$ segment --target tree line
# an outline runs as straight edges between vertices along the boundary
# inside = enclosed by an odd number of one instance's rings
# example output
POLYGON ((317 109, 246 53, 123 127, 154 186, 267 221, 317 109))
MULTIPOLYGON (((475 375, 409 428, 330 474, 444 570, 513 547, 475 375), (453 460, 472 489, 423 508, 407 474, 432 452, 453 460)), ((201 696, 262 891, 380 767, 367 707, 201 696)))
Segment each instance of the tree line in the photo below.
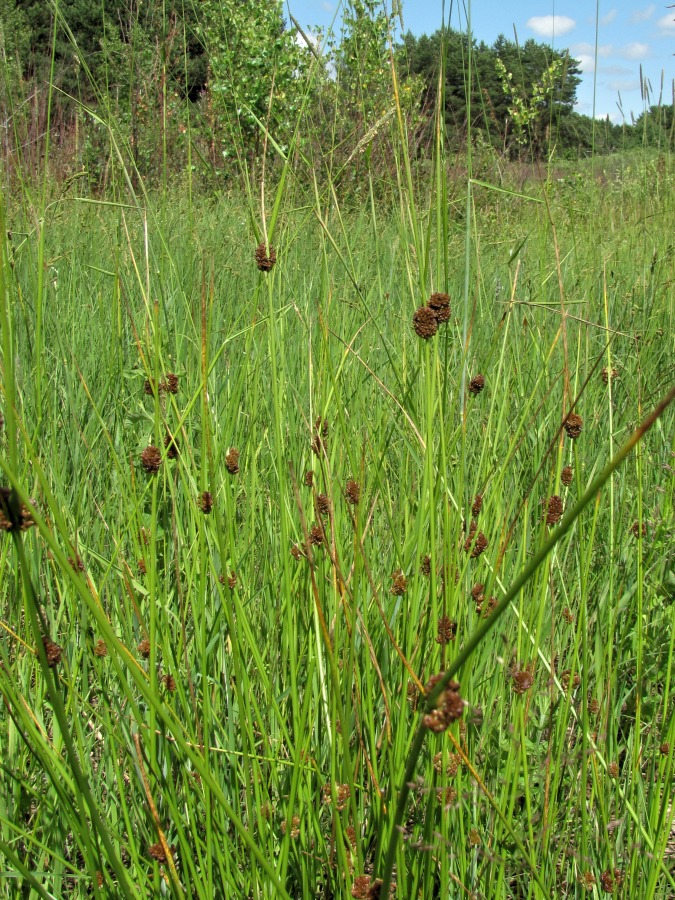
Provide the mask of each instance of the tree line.
POLYGON ((291 144, 308 159, 330 159, 334 177, 355 178, 363 167, 388 164, 387 134, 393 117, 392 58, 414 155, 423 158, 432 151, 434 114, 441 110, 446 142, 461 151, 469 133, 483 146, 511 158, 606 153, 643 143, 673 147, 673 109, 653 106, 630 126, 595 121, 574 111, 581 64, 568 53, 529 39, 521 45, 500 35, 491 46, 450 29, 417 37, 408 31, 391 45, 391 34, 398 32, 400 10, 385 12, 378 0, 351 0, 345 4, 341 32, 336 35, 309 35, 295 22, 286 22, 280 0, 136 0, 0 0, 0 46, 5 157, 22 152, 24 165, 43 127, 56 128, 66 169, 85 169, 93 179, 105 180, 110 163, 105 123, 112 121, 139 177, 168 177, 188 164, 226 179, 262 157, 265 129, 283 149, 291 144), (300 115, 312 126, 293 137, 300 115))

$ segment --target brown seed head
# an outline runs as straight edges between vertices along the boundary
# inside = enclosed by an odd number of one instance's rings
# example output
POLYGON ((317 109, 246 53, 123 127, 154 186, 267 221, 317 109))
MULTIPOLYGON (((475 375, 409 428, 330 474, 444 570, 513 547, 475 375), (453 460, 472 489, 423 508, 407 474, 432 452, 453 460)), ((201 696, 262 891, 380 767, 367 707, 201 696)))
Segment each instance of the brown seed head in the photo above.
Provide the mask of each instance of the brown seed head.
POLYGON ((162 679, 162 681, 167 691, 172 693, 176 691, 177 686, 174 677, 170 674, 165 674, 162 679))
POLYGON ((108 654, 107 645, 103 639, 99 639, 96 643, 94 649, 94 655, 99 658, 105 658, 108 654))
POLYGON ((151 647, 149 640, 145 639, 140 641, 137 649, 140 656, 145 659, 148 659, 150 655, 151 647))
POLYGON ((166 451, 166 455, 168 459, 175 460, 179 455, 179 448, 176 437, 174 437, 169 433, 167 433, 164 440, 164 444, 166 451))
POLYGON ((488 545, 488 540, 482 532, 479 532, 476 539, 473 549, 470 554, 470 558, 477 558, 487 549, 488 545))
POLYGON ((19 506, 18 519, 15 520, 15 513, 10 501, 12 491, 4 487, 0 487, 0 530, 8 531, 26 531, 35 524, 32 514, 26 505, 20 502, 19 506))
POLYGON ((237 584, 237 574, 232 570, 228 576, 228 584, 229 588, 233 590, 237 584))
POLYGON ((472 517, 477 518, 481 511, 483 503, 483 494, 477 494, 474 499, 472 505, 472 517))
POLYGON ((370 895, 369 892, 371 880, 371 875, 360 875, 355 878, 351 890, 351 896, 357 900, 368 900, 370 895))
POLYGON ((611 778, 617 778, 619 774, 619 767, 617 761, 613 761, 608 764, 608 770, 607 768, 608 773, 611 778))
POLYGON ((559 522, 563 514, 563 505, 561 497, 557 495, 553 495, 549 499, 547 503, 546 521, 547 525, 552 526, 559 522))
POLYGON ((159 470, 161 463, 161 451, 155 445, 150 445, 145 448, 141 454, 141 462, 144 469, 148 474, 156 474, 159 470))
POLYGON ((426 577, 430 576, 431 572, 431 557, 428 555, 423 555, 420 559, 420 573, 426 577))
POLYGON ((152 845, 148 848, 148 853, 150 857, 156 861, 161 864, 166 864, 167 858, 165 851, 161 843, 158 842, 152 845))
POLYGON ((174 373, 170 372, 165 376, 165 380, 162 384, 163 388, 166 392, 174 395, 178 393, 178 377, 174 373))
POLYGON ((484 600, 484 593, 485 585, 482 583, 478 583, 473 586, 471 592, 471 596, 475 603, 480 606, 484 600))
POLYGON ((469 830, 468 841, 470 847, 477 847, 482 843, 480 835, 477 829, 473 828, 469 830))
MULTIPOLYGON (((460 684, 451 680, 436 702, 436 708, 423 716, 423 724, 434 733, 440 733, 446 730, 451 723, 461 718, 464 710, 464 703, 459 693, 460 684)), ((425 693, 428 697, 442 676, 437 674, 431 678, 425 687, 425 693)))
POLYGON ((646 522, 640 523, 637 519, 631 526, 629 530, 635 538, 639 538, 641 535, 644 539, 647 534, 647 529, 646 522))
POLYGON ((141 576, 147 574, 147 567, 146 562, 144 558, 139 558, 137 565, 138 572, 141 576))
POLYGON ((356 831, 354 826, 349 825, 345 830, 345 835, 351 847, 355 849, 357 842, 356 831))
POLYGON ((392 574, 392 585, 390 589, 390 593, 395 596, 400 596, 406 593, 407 587, 407 580, 402 571, 399 569, 392 574))
POLYGON ((360 501, 360 486, 355 480, 349 479, 346 484, 345 494, 348 502, 352 505, 356 506, 360 501))
POLYGON ((328 496, 324 493, 316 494, 316 505, 319 515, 324 516, 328 516, 330 508, 330 504, 328 496))
POLYGON ((299 544, 295 543, 291 548, 290 552, 293 557, 297 561, 301 560, 305 555, 299 544))
POLYGON ((229 473, 233 475, 239 473, 239 464, 240 452, 234 448, 230 448, 225 458, 226 467, 229 473))
POLYGON ((50 668, 55 668, 61 660, 63 649, 46 635, 42 639, 47 659, 47 663, 50 668))
POLYGON ((304 480, 304 484, 309 487, 313 487, 314 476, 314 472, 310 469, 305 473, 304 480))
POLYGON ((479 374, 470 379, 468 388, 469 392, 473 395, 477 395, 484 389, 485 385, 485 377, 481 374, 479 374))
POLYGON ((413 316, 412 322, 414 330, 419 337, 425 340, 429 339, 435 335, 438 329, 438 320, 435 312, 428 307, 424 306, 416 310, 413 316))
POLYGON ((450 303, 450 298, 448 294, 439 292, 431 294, 428 303, 429 308, 433 310, 438 324, 443 324, 450 320, 451 316, 450 303))
POLYGON ((574 439, 578 438, 581 433, 583 426, 583 421, 582 417, 575 413, 571 413, 568 417, 564 425, 565 432, 569 438, 574 439))
POLYGON ((313 545, 321 545, 324 540, 324 532, 323 528, 321 524, 314 524, 310 530, 309 535, 309 543, 313 545))
POLYGON ((596 879, 593 873, 589 870, 584 873, 580 878, 581 883, 583 888, 589 891, 592 890, 596 883, 596 879))
POLYGON ((269 272, 275 264, 277 259, 275 250, 271 245, 269 248, 269 254, 264 242, 261 242, 258 246, 255 252, 255 258, 257 266, 260 271, 269 272))
POLYGON ((202 512, 206 515, 210 514, 212 510, 213 506, 213 497, 210 491, 205 491, 201 493, 198 501, 198 505, 202 512))
POLYGON ((670 744, 667 742, 663 742, 660 746, 659 750, 660 754, 664 756, 668 756, 670 752, 670 744))
POLYGON ((608 384, 612 380, 616 379, 619 375, 618 369, 614 368, 608 371, 607 367, 603 367, 601 374, 601 378, 604 384, 608 384))
POLYGON ((523 695, 531 688, 534 683, 534 678, 532 674, 527 668, 516 672, 513 676, 513 692, 518 695, 523 695))
MULTIPOLYGON (((300 833, 300 818, 297 816, 293 816, 290 825, 290 835, 292 839, 296 839, 300 833)), ((281 830, 284 835, 289 827, 287 820, 283 820, 281 824, 281 830)))
POLYGON ((561 475, 561 481, 564 486, 568 486, 572 483, 573 477, 573 470, 571 466, 567 466, 562 469, 561 475))
POLYGON ((589 701, 588 708, 589 712, 593 715, 597 715, 600 709, 600 704, 597 698, 593 698, 589 701))
POLYGON ((440 616, 438 623, 438 633, 435 641, 441 645, 444 645, 455 639, 458 624, 447 616, 440 616))

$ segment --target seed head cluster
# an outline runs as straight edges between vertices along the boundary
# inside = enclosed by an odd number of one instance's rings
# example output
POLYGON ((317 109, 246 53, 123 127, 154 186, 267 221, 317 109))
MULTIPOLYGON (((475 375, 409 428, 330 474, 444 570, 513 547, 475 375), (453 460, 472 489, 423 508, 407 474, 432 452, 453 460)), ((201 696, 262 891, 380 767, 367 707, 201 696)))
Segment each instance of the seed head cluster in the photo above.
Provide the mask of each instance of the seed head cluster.
POLYGON ((141 454, 141 462, 144 469, 147 473, 152 475, 158 472, 162 462, 161 451, 155 445, 150 445, 145 448, 141 454))
POLYGON ((451 316, 449 295, 441 292, 436 292, 431 294, 427 304, 418 308, 414 313, 412 321, 413 329, 420 338, 427 340, 436 334, 440 325, 448 322, 451 316))
POLYGON ((240 453, 237 449, 232 447, 228 451, 225 458, 225 462, 227 470, 230 474, 234 475, 239 472, 239 463, 240 453))
MULTIPOLYGON (((459 694, 460 686, 457 681, 450 681, 445 689, 437 699, 435 708, 423 716, 423 724, 434 733, 441 733, 447 729, 449 725, 461 718, 464 710, 464 702, 459 694)), ((425 687, 425 695, 429 695, 443 676, 439 674, 432 677, 425 687)))
POLYGON ((564 425, 565 432, 570 439, 576 439, 580 436, 583 426, 583 421, 582 417, 575 413, 571 413, 567 418, 564 425))
POLYGON ((547 502, 546 521, 547 525, 552 526, 559 522, 563 514, 563 503, 561 497, 557 495, 552 495, 547 502))
POLYGON ((402 570, 398 569, 392 575, 392 585, 390 589, 390 593, 395 596, 402 596, 407 591, 407 580, 402 570))
POLYGON ((255 258, 256 264, 259 270, 265 272, 269 272, 275 265, 277 259, 276 250, 270 245, 268 253, 265 243, 261 242, 256 249, 255 254, 255 258))

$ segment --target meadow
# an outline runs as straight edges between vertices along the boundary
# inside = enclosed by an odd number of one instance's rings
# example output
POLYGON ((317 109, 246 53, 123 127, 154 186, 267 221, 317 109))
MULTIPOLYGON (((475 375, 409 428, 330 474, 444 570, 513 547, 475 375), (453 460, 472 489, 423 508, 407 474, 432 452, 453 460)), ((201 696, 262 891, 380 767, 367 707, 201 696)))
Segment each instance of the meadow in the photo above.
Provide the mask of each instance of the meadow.
POLYGON ((671 802, 675 753, 672 603, 675 598, 674 257, 675 171, 670 156, 653 151, 540 169, 536 178, 517 180, 495 159, 477 173, 470 158, 453 169, 440 147, 430 167, 408 158, 403 118, 391 124, 396 176, 385 187, 368 178, 356 199, 269 140, 274 173, 213 199, 183 189, 146 192, 128 177, 111 197, 79 196, 78 183, 13 187, 1 208, 0 335, 2 342, 0 549, 0 744, 0 895, 9 897, 384 897, 394 882, 398 898, 674 897, 671 802))

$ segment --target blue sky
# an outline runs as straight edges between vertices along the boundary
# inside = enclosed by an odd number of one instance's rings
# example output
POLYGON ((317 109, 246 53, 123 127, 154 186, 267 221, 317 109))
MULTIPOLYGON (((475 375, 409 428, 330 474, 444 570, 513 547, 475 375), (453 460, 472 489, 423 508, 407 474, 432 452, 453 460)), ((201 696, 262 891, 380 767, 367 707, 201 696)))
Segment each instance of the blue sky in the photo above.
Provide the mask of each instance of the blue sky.
MULTIPOLYGON (((626 120, 642 112, 643 106, 640 90, 640 66, 652 89, 651 103, 658 102, 663 75, 663 101, 669 103, 673 101, 672 84, 675 72, 675 8, 667 9, 672 0, 626 2, 622 0, 603 0, 599 6, 597 66, 595 57, 596 23, 595 4, 578 0, 559 0, 555 3, 544 0, 520 0, 516 4, 504 0, 473 0, 471 7, 472 27, 476 38, 491 44, 501 32, 508 38, 514 38, 514 26, 520 43, 530 38, 549 43, 559 49, 568 49, 582 63, 583 77, 577 92, 579 112, 592 115, 595 77, 595 115, 603 117, 608 114, 613 121, 620 122, 622 117, 618 107, 619 96, 626 120)), ((405 28, 417 35, 435 31, 441 24, 441 0, 403 0, 403 17, 405 28)), ((286 0, 286 7, 303 27, 329 26, 341 9, 339 0, 286 0)), ((455 11, 465 9, 465 3, 453 2, 452 27, 464 30, 466 25, 463 11, 460 20, 455 11)), ((446 16, 451 3, 445 2, 446 16)))

